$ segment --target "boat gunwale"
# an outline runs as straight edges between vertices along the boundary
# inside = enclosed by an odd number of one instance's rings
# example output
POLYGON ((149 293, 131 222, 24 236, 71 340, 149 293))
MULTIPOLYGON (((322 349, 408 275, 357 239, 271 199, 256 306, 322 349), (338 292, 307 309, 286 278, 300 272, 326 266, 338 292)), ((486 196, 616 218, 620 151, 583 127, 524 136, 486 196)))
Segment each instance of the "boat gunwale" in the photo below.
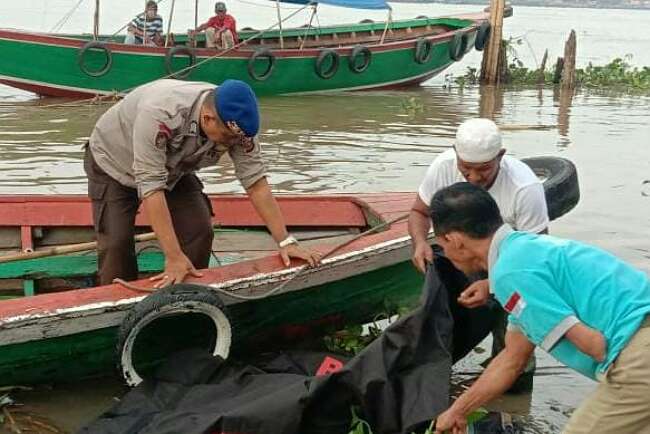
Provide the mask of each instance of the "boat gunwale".
MULTIPOLYGON (((143 299, 145 295, 141 296, 108 300, 38 312, 33 311, 0 319, 0 336, 4 335, 2 341, 7 345, 19 344, 41 339, 75 334, 116 325, 110 324, 99 327, 88 326, 86 330, 79 330, 79 326, 72 330, 54 325, 59 322, 83 318, 95 318, 94 323, 103 316, 125 315, 130 308, 143 299), (24 333, 25 327, 41 329, 40 336, 29 337, 40 333, 36 331, 24 333)), ((316 269, 308 269, 300 276, 301 280, 317 273, 330 272, 337 268, 374 258, 385 258, 389 252, 397 256, 405 249, 409 249, 411 243, 410 236, 406 235, 354 251, 344 253, 324 260, 324 266, 316 269)), ((240 288, 233 288, 232 292, 250 291, 251 287, 258 287, 279 284, 290 279, 301 267, 294 267, 289 269, 275 270, 271 272, 204 285, 208 287, 224 290, 240 285, 240 288)), ((282 290, 272 297, 304 290, 311 287, 308 282, 305 284, 282 290)), ((349 274, 325 283, 353 277, 367 272, 354 267, 358 272, 349 274)), ((91 291, 102 287, 66 291, 67 295, 79 291, 91 291)), ((247 301, 231 299, 227 305, 244 303, 247 301)), ((0 308, 5 303, 9 304, 14 300, 0 301, 0 308)), ((402 262, 396 259, 389 266, 402 262)), ((103 288, 115 287, 118 285, 109 285, 103 288)), ((47 297, 53 294, 46 294, 39 297, 47 297)))
MULTIPOLYGON (((268 284, 267 280, 272 279, 282 280, 288 278, 295 272, 296 268, 285 269, 275 255, 271 253, 267 256, 203 270, 204 276, 193 280, 196 284, 215 285, 224 289, 246 283, 254 283, 258 286, 268 284)), ((46 307, 41 307, 43 314, 52 316, 57 314, 47 310, 65 300, 79 299, 75 295, 83 294, 90 295, 88 299, 93 300, 92 294, 96 296, 91 304, 109 297, 101 297, 97 292, 105 292, 114 296, 113 301, 124 299, 123 294, 133 293, 132 291, 115 284, 32 296, 0 301, 0 330, 6 326, 12 317, 14 322, 22 315, 24 320, 34 319, 38 313, 33 307, 35 300, 46 301, 46 307), (29 314, 23 313, 32 308, 29 314), (8 312, 8 308, 14 308, 8 312)), ((370 234, 343 247, 337 255, 323 260, 328 270, 339 264, 344 264, 357 257, 362 259, 377 251, 398 244, 397 249, 410 244, 410 238, 407 233, 405 221, 400 221, 383 231, 370 234)), ((384 223, 391 212, 382 212, 381 207, 371 202, 382 202, 381 198, 385 198, 387 203, 411 199, 404 193, 376 193, 355 195, 346 194, 321 196, 321 200, 334 199, 353 202, 366 217, 369 212, 372 218, 377 219, 373 225, 384 223)), ((325 251, 332 247, 325 238, 322 242, 313 246, 325 251)), ((308 276, 326 269, 320 267, 315 269, 307 269, 302 276, 308 276)), ((292 199, 300 202, 301 196, 279 196, 280 200, 292 199)), ((82 199, 82 195, 69 195, 66 200, 82 199)), ((11 200, 22 201, 28 196, 12 196, 11 200)), ((144 285, 148 284, 148 280, 140 280, 132 283, 144 285)), ((74 303, 70 301, 67 307, 72 308, 74 303)), ((316 201, 317 196, 308 198, 316 201)))
MULTIPOLYGON (((68 48, 79 48, 89 41, 84 39, 45 33, 0 29, 0 40, 18 41, 27 43, 68 48)), ((372 52, 382 52, 398 50, 411 47, 416 39, 422 38, 437 43, 442 43, 452 39, 455 33, 459 32, 470 33, 477 30, 482 19, 461 18, 471 23, 466 26, 438 34, 425 36, 415 36, 411 38, 402 40, 364 44, 372 52)), ((165 57, 169 47, 155 47, 131 45, 115 42, 106 42, 107 47, 114 53, 125 54, 135 54, 153 57, 165 57)), ((239 49, 226 52, 220 54, 208 48, 192 48, 198 61, 208 59, 215 61, 221 59, 249 59, 255 48, 245 50, 239 49), (215 54, 219 54, 216 58, 215 54)), ((296 49, 278 49, 272 48, 273 55, 277 58, 300 58, 317 57, 325 45, 321 47, 296 49)), ((349 55, 356 44, 352 43, 349 45, 336 47, 326 46, 343 55, 349 55)))

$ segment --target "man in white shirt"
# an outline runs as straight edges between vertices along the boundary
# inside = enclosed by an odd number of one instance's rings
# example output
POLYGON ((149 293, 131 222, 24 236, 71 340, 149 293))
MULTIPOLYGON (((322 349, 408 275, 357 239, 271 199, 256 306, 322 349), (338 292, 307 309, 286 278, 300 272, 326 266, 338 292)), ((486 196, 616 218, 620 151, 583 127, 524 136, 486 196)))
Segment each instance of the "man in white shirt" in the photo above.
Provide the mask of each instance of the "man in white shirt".
MULTIPOLYGON (((455 183, 467 181, 488 191, 497 203, 504 221, 517 230, 538 233, 547 233, 549 220, 543 185, 534 173, 525 163, 505 154, 499 129, 492 120, 477 118, 463 122, 457 130, 454 148, 439 155, 430 166, 420 186, 409 217, 409 232, 413 241, 413 263, 421 273, 434 272, 445 282, 442 272, 457 271, 439 252, 435 252, 438 260, 434 261, 434 252, 427 238, 431 226, 429 207, 432 198, 436 192, 455 183), (444 260, 444 267, 438 264, 444 260), (432 268, 427 265, 436 263, 432 268)), ((454 341, 466 348, 454 348, 454 359, 463 357, 477 342, 482 334, 476 329, 488 327, 486 322, 496 322, 493 332, 494 340, 492 352, 493 357, 504 348, 505 314, 496 305, 480 307, 479 295, 489 287, 486 276, 469 276, 473 282, 466 288, 449 288, 451 308, 456 324, 454 328, 454 341)), ((535 360, 531 359, 523 383, 513 390, 528 390, 532 385, 532 375, 535 360)))

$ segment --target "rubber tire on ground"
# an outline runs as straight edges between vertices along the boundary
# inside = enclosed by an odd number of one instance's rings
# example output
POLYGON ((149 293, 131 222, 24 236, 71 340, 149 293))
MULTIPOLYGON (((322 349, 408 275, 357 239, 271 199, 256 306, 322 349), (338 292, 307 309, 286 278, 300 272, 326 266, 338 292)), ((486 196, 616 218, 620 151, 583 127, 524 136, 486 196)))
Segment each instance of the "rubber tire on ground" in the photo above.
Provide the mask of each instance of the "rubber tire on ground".
POLYGON ((357 45, 353 47, 348 60, 349 62, 349 67, 352 72, 357 73, 361 73, 365 71, 369 66, 371 62, 372 58, 372 52, 365 46, 361 45, 357 45), (356 60, 359 56, 363 56, 364 61, 361 65, 357 64, 356 60))
POLYGON ((569 160, 558 157, 533 157, 522 159, 533 171, 538 177, 545 178, 543 183, 548 210, 550 220, 555 220, 573 209, 579 201, 580 195, 577 171, 575 165, 569 160))
POLYGON ((256 50, 249 59, 247 67, 250 77, 258 81, 263 81, 269 78, 273 71, 275 64, 275 56, 270 49, 266 48, 256 50), (268 67, 263 73, 258 75, 255 70, 255 62, 259 57, 268 59, 268 67))
POLYGON ((467 50, 468 36, 464 33, 456 32, 453 36, 450 42, 449 47, 449 55, 452 60, 457 61, 461 60, 464 56, 467 50))
POLYGON ((180 46, 170 48, 165 55, 165 66, 166 70, 170 77, 177 79, 182 79, 187 78, 192 71, 191 67, 196 64, 196 56, 193 50, 188 47, 180 46), (179 73, 174 72, 172 63, 172 59, 177 55, 185 55, 189 56, 190 62, 188 66, 183 68, 179 73))
POLYGON ((433 43, 431 40, 423 38, 418 38, 416 41, 414 51, 414 58, 415 62, 419 64, 423 64, 427 63, 431 59, 433 52, 433 43))
POLYGON ((88 41, 80 50, 78 56, 78 64, 82 72, 92 77, 99 77, 104 75, 111 69, 112 65, 112 52, 108 46, 104 43, 99 41, 88 41), (98 49, 104 51, 106 54, 107 59, 106 63, 103 68, 97 71, 91 71, 87 69, 84 63, 85 55, 90 49, 98 49))
POLYGON ((186 313, 202 313, 212 319, 216 328, 216 340, 213 355, 226 359, 229 355, 232 338, 232 330, 230 318, 222 300, 214 291, 205 286, 190 284, 177 284, 156 291, 134 306, 123 320, 119 328, 116 348, 119 371, 127 384, 133 387, 143 381, 133 365, 132 355, 133 347, 139 333, 148 325, 158 319, 168 316, 186 313))
POLYGON ((480 25, 476 33, 475 43, 474 46, 477 51, 482 51, 486 46, 490 36, 491 32, 491 24, 487 21, 483 21, 480 25))
POLYGON ((324 79, 328 79, 333 77, 338 70, 340 60, 339 55, 335 50, 327 48, 321 50, 315 62, 315 71, 318 76, 324 79), (329 68, 325 70, 323 70, 324 61, 331 56, 331 64, 329 68))

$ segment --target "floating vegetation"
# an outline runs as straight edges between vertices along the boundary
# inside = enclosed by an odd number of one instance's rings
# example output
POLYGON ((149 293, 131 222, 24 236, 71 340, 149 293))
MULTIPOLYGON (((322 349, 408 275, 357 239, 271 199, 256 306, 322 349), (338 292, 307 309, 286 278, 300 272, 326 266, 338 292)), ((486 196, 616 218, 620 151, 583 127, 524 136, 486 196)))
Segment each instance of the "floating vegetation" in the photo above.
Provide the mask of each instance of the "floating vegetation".
MULTIPOLYGON (((591 62, 584 68, 576 68, 576 83, 578 88, 601 89, 621 91, 633 93, 644 92, 650 92, 650 66, 638 67, 631 65, 632 56, 628 54, 623 57, 614 59, 604 65, 595 65, 591 62)), ((555 85, 559 83, 561 72, 557 65, 530 69, 526 67, 517 53, 516 46, 523 44, 523 38, 512 38, 503 41, 503 47, 505 51, 507 67, 503 75, 505 84, 530 86, 531 85, 555 85)), ((480 71, 476 68, 468 67, 465 74, 455 78, 455 83, 459 86, 476 85, 480 83, 480 71)))

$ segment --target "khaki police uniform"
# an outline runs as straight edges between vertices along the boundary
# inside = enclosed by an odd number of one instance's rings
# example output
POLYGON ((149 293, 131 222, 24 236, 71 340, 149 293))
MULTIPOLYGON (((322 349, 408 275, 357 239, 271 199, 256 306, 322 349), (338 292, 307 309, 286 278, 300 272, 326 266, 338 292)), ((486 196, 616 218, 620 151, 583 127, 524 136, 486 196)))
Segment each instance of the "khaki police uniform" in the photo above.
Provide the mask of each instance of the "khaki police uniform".
POLYGON ((165 191, 175 231, 183 251, 198 269, 208 267, 213 235, 211 219, 213 213, 202 184, 195 174, 199 168, 215 165, 226 152, 234 164, 235 174, 244 188, 248 188, 267 174, 257 139, 249 150, 239 145, 230 146, 214 143, 201 135, 199 119, 201 106, 214 84, 171 80, 159 80, 137 88, 102 115, 92 132, 85 156, 84 167, 89 180, 88 190, 92 202, 95 230, 97 235, 100 284, 107 284, 117 277, 127 280, 137 279, 138 274, 134 242, 135 218, 141 200, 156 191, 165 191))

